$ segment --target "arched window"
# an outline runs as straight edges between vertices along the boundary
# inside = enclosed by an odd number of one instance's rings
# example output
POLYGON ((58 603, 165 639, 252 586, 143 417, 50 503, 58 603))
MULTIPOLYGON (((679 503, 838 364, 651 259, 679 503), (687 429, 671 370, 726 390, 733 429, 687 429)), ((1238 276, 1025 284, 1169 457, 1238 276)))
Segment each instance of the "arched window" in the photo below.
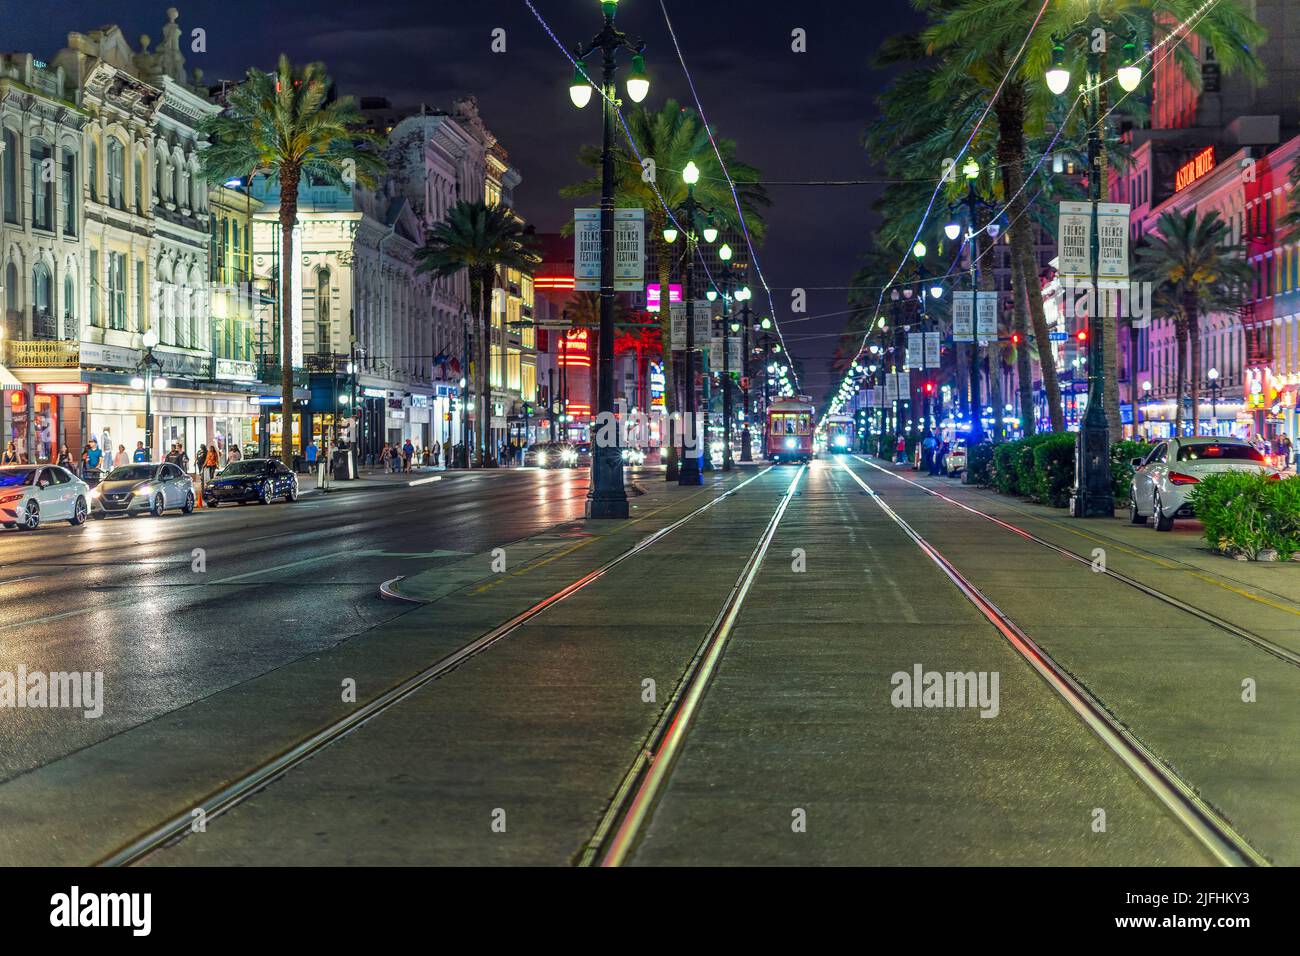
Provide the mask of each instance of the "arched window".
POLYGON ((3 164, 0 168, 0 173, 3 177, 3 212, 4 220, 13 223, 19 223, 18 178, 19 161, 17 136, 13 130, 5 129, 3 133, 3 164))
POLYGON ((176 161, 174 168, 174 191, 173 200, 178 208, 189 207, 188 184, 188 176, 182 161, 176 161))
POLYGON ((43 140, 33 139, 30 152, 32 194, 33 224, 35 228, 52 231, 54 218, 52 153, 50 147, 43 140))
POLYGON ((137 155, 134 164, 134 203, 137 214, 145 215, 145 208, 143 200, 144 194, 143 181, 144 183, 144 171, 145 167, 142 158, 137 155))
POLYGON ((75 152, 65 149, 62 156, 62 174, 60 190, 60 199, 64 234, 73 237, 77 236, 77 211, 81 204, 78 173, 78 157, 75 152))
POLYGON ((70 262, 65 270, 63 286, 63 300, 62 304, 63 322, 62 338, 76 340, 80 338, 80 327, 78 317, 78 305, 76 289, 75 266, 70 262))
POLYGON ((22 321, 20 309, 20 291, 21 287, 16 264, 11 261, 7 265, 5 273, 5 301, 7 326, 6 334, 9 339, 23 339, 22 328, 22 321))
POLYGON ((114 208, 123 209, 125 205, 125 150, 121 141, 115 137, 109 137, 107 147, 107 155, 108 163, 107 167, 109 203, 114 208))
POLYGON ((96 202, 100 201, 99 182, 99 174, 98 148, 97 143, 92 139, 89 146, 87 164, 87 177, 91 199, 96 202))
POLYGON ((57 332, 52 303, 52 282, 50 270, 43 262, 38 262, 33 266, 32 279, 32 334, 35 339, 52 339, 57 337, 57 332))
POLYGON ((329 269, 319 269, 316 274, 317 350, 318 354, 329 354, 331 350, 330 321, 331 317, 330 284, 331 273, 329 269))

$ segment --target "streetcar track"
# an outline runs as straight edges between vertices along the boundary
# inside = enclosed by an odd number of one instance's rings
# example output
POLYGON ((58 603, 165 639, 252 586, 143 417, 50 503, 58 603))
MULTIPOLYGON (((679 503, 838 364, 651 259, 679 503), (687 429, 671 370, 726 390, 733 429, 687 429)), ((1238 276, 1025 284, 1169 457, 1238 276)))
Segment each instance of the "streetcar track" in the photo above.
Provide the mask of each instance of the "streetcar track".
MULTIPOLYGON (((1268 866, 1268 861, 1213 807, 1197 795, 1191 786, 1114 717, 1096 697, 1032 639, 870 487, 858 473, 841 460, 840 465, 890 519, 916 544, 1021 656, 1152 793, 1221 863, 1230 866, 1268 866)), ((888 473, 871 462, 864 462, 888 473)))
POLYGON ((1109 567, 1095 567, 1093 560, 1033 534, 1026 530, 957 500, 917 482, 892 472, 856 454, 854 457, 878 471, 911 485, 969 513, 983 518, 1011 533, 1040 545, 1062 556, 1090 567, 1094 572, 1106 575, 1158 600, 1193 616, 1293 666, 1300 667, 1300 654, 1251 631, 1109 567))
POLYGON ((705 504, 637 542, 603 564, 397 684, 344 717, 335 720, 135 838, 95 864, 101 866, 127 866, 184 837, 190 831, 198 809, 207 822, 243 802, 316 753, 393 707, 426 685, 452 671, 511 634, 530 621, 607 574, 612 569, 645 550, 772 470, 770 465, 709 500, 705 504))
POLYGON ((621 780, 606 811, 577 861, 580 866, 619 866, 625 861, 636 843, 675 764, 695 716, 713 678, 752 585, 757 576, 781 520, 794 496, 798 485, 809 466, 802 463, 786 489, 754 549, 705 636, 679 680, 667 705, 641 746, 639 753, 621 780))

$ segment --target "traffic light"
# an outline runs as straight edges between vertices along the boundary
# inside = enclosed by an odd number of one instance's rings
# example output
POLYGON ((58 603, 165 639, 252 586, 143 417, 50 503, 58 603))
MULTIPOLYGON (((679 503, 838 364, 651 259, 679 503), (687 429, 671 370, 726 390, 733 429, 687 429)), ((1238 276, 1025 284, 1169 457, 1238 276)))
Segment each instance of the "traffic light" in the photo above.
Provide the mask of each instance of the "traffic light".
POLYGON ((1011 344, 1014 346, 1019 346, 1021 342, 1021 336, 1019 332, 1012 332, 1011 337, 1011 344))
POLYGON ((932 381, 926 381, 923 386, 924 393, 927 397, 933 395, 935 390, 935 383, 932 381))
POLYGON ((1075 333, 1076 340, 1081 344, 1087 343, 1088 333, 1086 329, 1082 328, 1075 333))

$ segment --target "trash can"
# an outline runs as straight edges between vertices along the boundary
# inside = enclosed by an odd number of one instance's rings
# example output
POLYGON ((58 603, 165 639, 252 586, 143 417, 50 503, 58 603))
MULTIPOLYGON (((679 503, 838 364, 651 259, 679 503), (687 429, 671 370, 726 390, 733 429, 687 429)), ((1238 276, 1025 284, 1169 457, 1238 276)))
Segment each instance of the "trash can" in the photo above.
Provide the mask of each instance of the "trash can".
POLYGON ((349 480, 356 477, 352 448, 336 449, 333 454, 331 463, 332 477, 336 480, 349 480))

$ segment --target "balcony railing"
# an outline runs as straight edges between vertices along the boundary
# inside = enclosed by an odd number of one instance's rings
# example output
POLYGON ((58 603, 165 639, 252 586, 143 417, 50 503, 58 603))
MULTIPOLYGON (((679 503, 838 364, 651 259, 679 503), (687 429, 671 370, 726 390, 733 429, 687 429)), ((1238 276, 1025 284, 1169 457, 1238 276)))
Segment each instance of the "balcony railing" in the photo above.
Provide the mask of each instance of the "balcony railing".
POLYGON ((17 368, 67 368, 80 366, 80 343, 73 340, 47 339, 49 340, 8 340, 4 343, 5 364, 17 368))

